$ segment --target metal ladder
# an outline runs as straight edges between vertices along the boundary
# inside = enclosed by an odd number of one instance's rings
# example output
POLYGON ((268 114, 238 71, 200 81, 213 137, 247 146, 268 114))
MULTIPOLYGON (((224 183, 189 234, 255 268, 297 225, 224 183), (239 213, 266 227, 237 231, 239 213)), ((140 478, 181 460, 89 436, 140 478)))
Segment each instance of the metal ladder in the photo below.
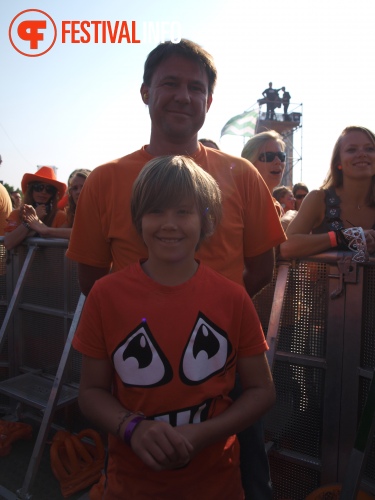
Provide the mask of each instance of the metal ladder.
MULTIPOLYGON (((1 496, 7 499, 28 500, 33 497, 29 492, 33 484, 38 470, 53 417, 55 411, 76 401, 78 397, 78 389, 63 383, 65 373, 71 350, 72 341, 78 324, 85 300, 85 296, 81 294, 74 314, 55 377, 50 379, 37 372, 32 372, 20 375, 0 382, 0 393, 44 411, 42 420, 22 487, 17 492, 17 496, 1 487, 1 496)), ((27 275, 35 256, 38 247, 34 245, 29 247, 28 251, 19 276, 0 331, 0 353, 4 345, 7 330, 19 304, 27 275)))

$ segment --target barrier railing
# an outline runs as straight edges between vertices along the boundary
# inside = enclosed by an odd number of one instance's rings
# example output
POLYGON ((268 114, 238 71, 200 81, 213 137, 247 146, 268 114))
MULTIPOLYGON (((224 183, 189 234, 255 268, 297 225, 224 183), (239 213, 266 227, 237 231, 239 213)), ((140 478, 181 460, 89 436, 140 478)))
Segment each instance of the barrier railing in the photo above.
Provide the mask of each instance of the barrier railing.
MULTIPOLYGON (((267 333, 267 339, 270 346, 269 359, 272 365, 277 394, 277 403, 265 419, 266 439, 273 444, 269 455, 275 498, 303 499, 320 485, 343 482, 350 453, 353 447, 359 419, 364 406, 375 364, 375 258, 371 259, 368 265, 360 265, 342 257, 350 257, 350 253, 329 252, 298 262, 279 262, 277 278, 255 300, 256 306, 267 333), (270 317, 269 325, 265 320, 270 317)), ((375 494, 375 441, 372 440, 362 480, 362 489, 375 494)))

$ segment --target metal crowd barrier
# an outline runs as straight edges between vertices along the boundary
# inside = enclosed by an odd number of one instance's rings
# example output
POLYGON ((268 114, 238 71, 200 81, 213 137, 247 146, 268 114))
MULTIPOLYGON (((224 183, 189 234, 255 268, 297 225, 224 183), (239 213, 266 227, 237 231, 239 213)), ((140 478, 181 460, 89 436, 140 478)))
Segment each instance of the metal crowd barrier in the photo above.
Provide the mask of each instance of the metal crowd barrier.
MULTIPOLYGON (((345 256, 350 257, 350 253, 331 252, 296 262, 280 262, 274 281, 255 298, 255 303, 267 335, 267 339, 270 346, 269 356, 277 393, 277 402, 265 419, 266 441, 273 444, 269 453, 271 473, 276 499, 305 499, 307 495, 322 485, 343 482, 350 454, 353 447, 360 417, 365 404, 375 364, 375 258, 365 265, 343 260, 345 256)), ((362 478, 361 489, 375 496, 375 441, 372 437, 362 478)))
MULTIPOLYGON (((277 392, 277 403, 264 419, 275 499, 302 500, 321 485, 343 481, 361 413, 365 403, 375 363, 375 258, 365 265, 338 260, 346 254, 331 252, 297 262, 280 262, 273 282, 253 299, 269 342, 268 360, 272 369, 277 392)), ((17 498, 28 498, 38 467, 47 432, 59 409, 69 407, 76 400, 80 368, 80 355, 74 351, 70 352, 70 343, 84 300, 80 295, 75 264, 65 257, 67 241, 32 238, 11 253, 5 252, 0 239, 0 320, 3 324, 0 335, 0 406, 20 415, 28 405, 42 414, 40 430, 26 476, 17 498), (25 380, 30 381, 26 391, 22 389, 25 380)), ((375 439, 372 440, 362 478, 361 488, 375 496, 375 439)), ((65 415, 56 424, 66 426, 65 415)))

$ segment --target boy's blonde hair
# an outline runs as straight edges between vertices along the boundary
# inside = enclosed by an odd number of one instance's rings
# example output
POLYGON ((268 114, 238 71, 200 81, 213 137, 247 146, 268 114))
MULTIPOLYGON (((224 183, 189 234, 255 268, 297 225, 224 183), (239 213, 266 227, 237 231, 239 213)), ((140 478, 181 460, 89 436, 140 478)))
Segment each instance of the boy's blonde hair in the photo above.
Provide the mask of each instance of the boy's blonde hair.
POLYGON ((178 205, 184 199, 193 200, 200 215, 201 223, 201 233, 200 242, 211 235, 220 221, 222 213, 221 202, 221 193, 217 183, 214 178, 200 167, 190 157, 169 155, 158 157, 148 162, 142 169, 134 183, 132 192, 131 205, 132 220, 138 232, 142 235, 142 217, 155 209, 169 208, 178 205))

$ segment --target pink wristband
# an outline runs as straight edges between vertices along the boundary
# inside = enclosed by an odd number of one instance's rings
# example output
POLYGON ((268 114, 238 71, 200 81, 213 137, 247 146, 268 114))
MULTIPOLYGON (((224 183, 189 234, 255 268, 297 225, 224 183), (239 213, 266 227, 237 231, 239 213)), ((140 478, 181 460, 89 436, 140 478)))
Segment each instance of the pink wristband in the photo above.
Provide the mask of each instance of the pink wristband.
POLYGON ((328 235, 330 239, 330 246, 333 248, 338 246, 336 233, 334 231, 330 231, 329 233, 328 231, 328 235))
POLYGON ((145 420, 146 417, 141 415, 137 415, 128 423, 125 429, 123 441, 130 446, 130 443, 131 437, 136 427, 141 421, 145 420))

